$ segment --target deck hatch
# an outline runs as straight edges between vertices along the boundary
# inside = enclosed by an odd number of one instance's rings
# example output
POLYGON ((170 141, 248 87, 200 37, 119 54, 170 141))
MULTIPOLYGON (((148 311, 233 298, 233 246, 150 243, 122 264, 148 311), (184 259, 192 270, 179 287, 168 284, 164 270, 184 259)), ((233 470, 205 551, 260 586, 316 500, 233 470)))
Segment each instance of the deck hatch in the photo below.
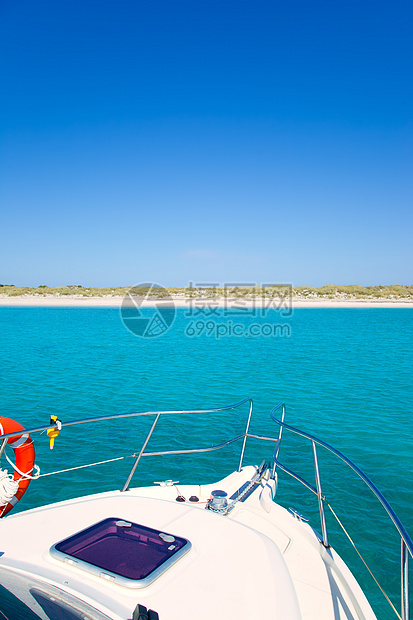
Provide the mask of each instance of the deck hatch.
POLYGON ((190 549, 191 543, 186 539, 155 529, 118 518, 107 518, 55 544, 50 550, 53 557, 94 574, 104 579, 115 582, 126 587, 138 588, 147 586, 164 572, 190 549))

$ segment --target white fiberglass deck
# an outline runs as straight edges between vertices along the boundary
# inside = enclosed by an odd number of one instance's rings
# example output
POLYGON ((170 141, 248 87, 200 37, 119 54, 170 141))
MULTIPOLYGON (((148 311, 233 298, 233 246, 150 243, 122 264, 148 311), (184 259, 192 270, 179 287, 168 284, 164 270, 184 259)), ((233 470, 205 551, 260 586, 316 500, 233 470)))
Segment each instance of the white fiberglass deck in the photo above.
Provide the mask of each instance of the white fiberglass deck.
POLYGON ((28 591, 33 588, 66 602, 84 614, 75 617, 129 620, 137 603, 158 611, 160 620, 208 620, 213 617, 229 620, 260 618, 279 620, 319 620, 360 619, 371 620, 375 618, 362 592, 345 565, 333 551, 323 548, 312 529, 272 502, 270 483, 263 481, 247 500, 238 503, 229 515, 224 516, 205 509, 205 503, 214 489, 223 489, 230 495, 251 478, 255 471, 254 467, 245 467, 241 472, 232 474, 216 484, 205 486, 180 486, 180 491, 187 499, 193 494, 200 498, 200 503, 176 502, 176 488, 155 486, 121 492, 117 491, 68 501, 10 516, 0 521, 0 582, 28 605, 38 616, 47 620, 42 608, 28 591), (111 582, 107 575, 94 575, 51 556, 49 549, 57 542, 107 517, 113 517, 141 524, 188 539, 192 545, 190 551, 147 587, 133 590, 111 582), (94 616, 88 614, 84 604, 99 612, 94 616))

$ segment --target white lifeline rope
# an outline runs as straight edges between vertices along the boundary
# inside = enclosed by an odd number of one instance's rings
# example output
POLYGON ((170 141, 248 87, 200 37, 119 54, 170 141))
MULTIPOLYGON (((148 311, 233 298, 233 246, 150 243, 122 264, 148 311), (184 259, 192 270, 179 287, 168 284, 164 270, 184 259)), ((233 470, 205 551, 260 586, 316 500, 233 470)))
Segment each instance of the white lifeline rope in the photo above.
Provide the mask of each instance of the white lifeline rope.
MULTIPOLYGON (((51 472, 41 474, 39 466, 35 464, 32 471, 32 473, 34 469, 37 472, 31 476, 29 472, 25 473, 21 472, 17 467, 8 457, 4 452, 4 455, 8 462, 21 477, 23 479, 37 479, 40 477, 48 476, 67 472, 85 468, 92 467, 96 465, 104 464, 117 461, 136 456, 135 454, 131 455, 114 458, 93 463, 78 466, 51 472)), ((4 430, 0 422, 0 434, 4 434, 4 430)), ((2 505, 1 502, 1 489, 0 492, 0 509, 2 505)), ((8 475, 9 479, 13 477, 7 474, 7 470, 5 470, 6 474, 8 475)), ((23 437, 16 441, 20 443, 23 437)), ((25 438, 22 444, 27 439, 25 438)), ((15 495, 13 493, 12 497, 15 495)), ((1 468, 0 472, 2 472, 1 468)))
MULTIPOLYGON (((9 472, 0 468, 0 507, 6 506, 11 500, 17 492, 19 484, 18 481, 14 480, 12 475, 7 473, 9 472)), ((0 422, 0 433, 4 435, 4 429, 0 422)))
POLYGON ((8 471, 0 469, 0 507, 6 506, 13 498, 17 491, 19 486, 19 482, 13 479, 12 474, 8 474, 8 471))
MULTIPOLYGON (((0 507, 5 506, 12 501, 19 488, 19 483, 21 479, 35 479, 39 477, 40 473, 40 469, 36 464, 30 472, 22 472, 9 458, 4 451, 4 455, 7 461, 20 476, 20 480, 14 480, 13 475, 8 473, 8 470, 4 470, 0 468, 0 507), (31 475, 34 469, 36 473, 31 475)), ((14 441, 10 446, 15 448, 24 444, 28 437, 28 435, 26 434, 14 441)), ((4 430, 2 425, 0 422, 0 434, 4 434, 4 430)))
MULTIPOLYGON (((50 472, 45 473, 36 475, 35 478, 53 475, 67 472, 85 468, 91 467, 116 461, 132 457, 137 455, 126 456, 118 457, 106 460, 88 464, 73 467, 61 470, 50 472)), ((36 469, 38 467, 35 465, 36 469)))
POLYGON ((24 473, 12 462, 6 454, 4 454, 5 457, 8 462, 13 468, 21 477, 20 479, 35 479, 39 478, 40 474, 40 468, 38 465, 34 464, 33 469, 29 472, 24 473), (35 469, 35 472, 32 476, 32 473, 35 469))

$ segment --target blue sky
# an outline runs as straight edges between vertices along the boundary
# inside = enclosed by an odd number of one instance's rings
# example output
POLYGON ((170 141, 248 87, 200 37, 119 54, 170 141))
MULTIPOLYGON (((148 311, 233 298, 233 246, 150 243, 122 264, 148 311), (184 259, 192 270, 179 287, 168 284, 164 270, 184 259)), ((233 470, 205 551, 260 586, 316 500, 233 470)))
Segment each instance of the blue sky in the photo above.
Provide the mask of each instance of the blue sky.
POLYGON ((412 205, 413 123, 413 9, 410 2, 261 0, 255 2, 111 1, 4 0, 0 5, 0 192, 1 214, 0 283, 35 286, 76 284, 100 286, 129 285, 152 281, 168 286, 209 283, 249 283, 288 282, 296 285, 413 283, 412 205))

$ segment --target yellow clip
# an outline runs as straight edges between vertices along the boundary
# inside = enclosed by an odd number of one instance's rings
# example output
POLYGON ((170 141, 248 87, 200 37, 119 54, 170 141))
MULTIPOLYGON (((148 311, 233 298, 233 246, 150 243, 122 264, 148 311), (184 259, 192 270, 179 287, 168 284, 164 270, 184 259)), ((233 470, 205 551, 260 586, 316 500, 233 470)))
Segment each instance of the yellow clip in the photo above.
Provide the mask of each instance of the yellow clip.
POLYGON ((55 438, 59 435, 59 432, 61 428, 61 422, 62 421, 58 420, 57 416, 52 415, 50 418, 50 424, 57 424, 57 428, 49 429, 47 430, 47 434, 50 440, 50 449, 53 449, 54 445, 55 438))

